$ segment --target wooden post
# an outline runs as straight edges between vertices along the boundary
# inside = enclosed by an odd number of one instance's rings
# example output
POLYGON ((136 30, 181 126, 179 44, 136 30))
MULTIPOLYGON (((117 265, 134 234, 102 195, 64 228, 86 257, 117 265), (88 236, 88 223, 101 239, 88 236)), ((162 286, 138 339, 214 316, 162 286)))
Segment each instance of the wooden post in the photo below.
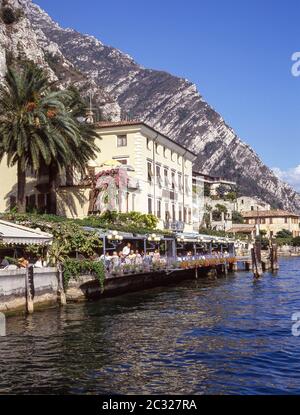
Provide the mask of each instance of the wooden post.
POLYGON ((261 258, 261 246, 260 242, 255 242, 254 246, 251 250, 252 261, 254 277, 256 278, 260 278, 263 274, 261 258))
POLYGON ((271 268, 272 272, 279 270, 278 257, 278 246, 277 244, 272 242, 271 245, 270 250, 270 254, 271 268))
POLYGON ((31 314, 34 312, 33 294, 32 290, 34 282, 33 275, 33 268, 32 266, 28 266, 26 269, 25 278, 26 301, 26 313, 31 314))
POLYGON ((212 279, 217 279, 217 269, 214 267, 212 267, 212 269, 211 267, 207 273, 207 276, 212 279))
POLYGON ((58 266, 58 282, 57 299, 59 303, 59 304, 63 306, 67 304, 66 297, 64 290, 63 281, 63 270, 62 265, 59 261, 58 266))
POLYGON ((196 267, 195 270, 195 278, 198 279, 198 267, 196 267))

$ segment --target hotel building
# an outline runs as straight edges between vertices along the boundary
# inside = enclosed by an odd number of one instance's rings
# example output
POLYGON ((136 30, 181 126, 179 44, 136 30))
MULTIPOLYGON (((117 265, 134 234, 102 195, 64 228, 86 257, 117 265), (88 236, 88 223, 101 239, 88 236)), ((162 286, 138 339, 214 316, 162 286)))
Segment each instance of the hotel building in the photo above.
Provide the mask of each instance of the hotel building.
MULTIPOLYGON (((147 214, 152 212, 159 220, 159 228, 188 232, 198 231, 203 215, 203 184, 193 174, 193 163, 196 158, 195 154, 144 123, 136 121, 123 121, 121 122, 101 122, 96 124, 98 136, 97 144, 100 149, 95 159, 90 162, 88 168, 91 175, 96 175, 107 165, 106 170, 113 169, 115 165, 123 165, 129 177, 127 189, 120 202, 117 206, 117 210, 124 212, 136 211, 147 214)), ((60 178, 57 196, 57 214, 73 218, 83 218, 92 213, 102 213, 91 207, 91 185, 76 174, 68 174, 60 178)), ((39 178, 27 176, 26 199, 28 207, 47 210, 48 197, 47 190, 48 175, 46 168, 44 173, 40 174, 39 178)), ((0 212, 11 208, 16 199, 16 168, 8 169, 4 161, 0 164, 0 212)))

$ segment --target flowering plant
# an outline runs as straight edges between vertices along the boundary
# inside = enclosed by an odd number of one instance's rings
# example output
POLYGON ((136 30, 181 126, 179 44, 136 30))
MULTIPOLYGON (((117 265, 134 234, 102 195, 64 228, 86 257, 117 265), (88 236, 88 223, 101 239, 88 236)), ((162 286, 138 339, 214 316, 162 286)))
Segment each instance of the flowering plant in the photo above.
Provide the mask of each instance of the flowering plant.
POLYGON ((216 266, 224 264, 231 264, 236 262, 236 258, 232 257, 228 258, 210 258, 195 260, 187 260, 180 263, 180 267, 184 269, 189 269, 207 267, 216 266))

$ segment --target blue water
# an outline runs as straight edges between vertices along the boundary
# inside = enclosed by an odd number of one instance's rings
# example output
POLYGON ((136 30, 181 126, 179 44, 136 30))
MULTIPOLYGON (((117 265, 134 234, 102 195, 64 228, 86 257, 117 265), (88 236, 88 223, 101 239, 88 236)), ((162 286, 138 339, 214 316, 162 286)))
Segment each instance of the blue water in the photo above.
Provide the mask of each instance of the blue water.
POLYGON ((63 309, 53 309, 36 313, 30 317, 9 317, 7 323, 8 336, 0 339, 0 393, 37 393, 100 394, 108 393, 141 394, 145 393, 154 394, 300 394, 300 338, 291 335, 292 324, 291 315, 300 310, 300 258, 281 260, 281 269, 277 275, 267 274, 259 281, 254 281, 250 273, 240 273, 216 280, 198 280, 85 304, 70 305, 63 309))

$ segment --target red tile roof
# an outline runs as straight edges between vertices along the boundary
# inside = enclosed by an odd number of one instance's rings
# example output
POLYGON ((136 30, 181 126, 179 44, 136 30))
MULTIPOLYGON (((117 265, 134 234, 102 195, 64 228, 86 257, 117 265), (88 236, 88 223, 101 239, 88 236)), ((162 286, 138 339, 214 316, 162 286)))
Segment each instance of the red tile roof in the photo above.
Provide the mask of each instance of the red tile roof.
POLYGON ((110 121, 102 121, 95 123, 95 126, 104 128, 107 127, 126 126, 139 125, 143 124, 146 125, 145 123, 137 120, 127 120, 129 121, 124 120, 122 121, 114 121, 116 122, 110 121))
POLYGON ((300 215, 290 212, 283 210, 278 210, 271 210, 257 211, 257 210, 242 212, 241 213, 244 218, 256 218, 260 217, 264 218, 275 217, 300 217, 300 215))
POLYGON ((255 231, 255 225, 249 225, 242 224, 238 225, 235 225, 226 232, 233 233, 249 233, 255 231))

